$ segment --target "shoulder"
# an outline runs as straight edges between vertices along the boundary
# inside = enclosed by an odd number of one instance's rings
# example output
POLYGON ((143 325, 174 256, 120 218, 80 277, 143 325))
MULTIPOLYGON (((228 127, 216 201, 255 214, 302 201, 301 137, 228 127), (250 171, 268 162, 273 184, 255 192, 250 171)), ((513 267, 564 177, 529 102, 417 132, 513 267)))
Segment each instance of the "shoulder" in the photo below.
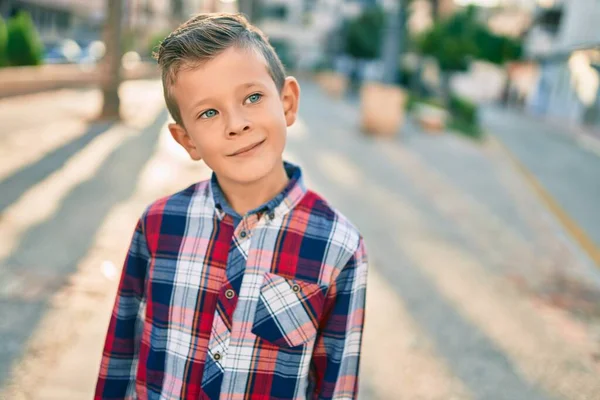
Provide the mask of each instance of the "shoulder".
POLYGON ((310 190, 308 190, 304 197, 294 209, 294 213, 297 218, 306 221, 307 225, 305 235, 327 241, 330 246, 346 254, 348 259, 358 250, 362 247, 363 238, 358 228, 341 212, 320 195, 310 190))
POLYGON ((165 220, 185 220, 190 216, 192 208, 201 207, 206 207, 209 199, 209 181, 205 180, 194 184, 176 193, 157 199, 146 207, 140 219, 146 231, 156 231, 165 220))

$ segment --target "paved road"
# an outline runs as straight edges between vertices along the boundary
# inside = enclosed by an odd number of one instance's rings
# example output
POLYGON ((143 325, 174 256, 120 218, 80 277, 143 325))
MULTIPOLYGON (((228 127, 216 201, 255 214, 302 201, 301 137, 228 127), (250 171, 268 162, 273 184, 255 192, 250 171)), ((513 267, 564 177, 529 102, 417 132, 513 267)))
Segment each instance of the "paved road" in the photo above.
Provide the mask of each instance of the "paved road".
POLYGON ((500 139, 505 145, 537 179, 567 213, 585 232, 600 249, 600 144, 593 147, 587 147, 578 141, 574 133, 565 134, 565 128, 557 124, 553 124, 525 115, 513 111, 495 108, 487 108, 483 114, 483 120, 490 132, 500 139))
MULTIPOLYGON (((328 99, 311 82, 302 82, 301 120, 290 130, 286 157, 302 165, 309 185, 349 216, 364 234, 371 258, 363 360, 361 398, 365 400, 412 399, 595 399, 600 392, 597 329, 600 318, 600 275, 560 228, 511 164, 491 146, 479 146, 455 136, 430 137, 420 134, 409 125, 397 140, 383 142, 364 135, 357 130, 359 111, 352 103, 328 99)), ((48 133, 54 136, 34 158, 12 157, 0 165, 0 247, 0 388, 11 372, 14 393, 29 393, 32 398, 78 399, 90 396, 117 270, 135 218, 149 200, 183 187, 209 173, 205 166, 183 161, 166 132, 158 84, 141 82, 127 86, 126 107, 131 111, 127 125, 91 126, 67 112, 43 122, 70 127, 48 133), (135 113, 144 102, 144 116, 135 113)), ((68 107, 73 98, 88 99, 73 105, 84 115, 93 115, 95 92, 63 91, 50 98, 37 98, 39 108, 51 102, 68 107)), ((11 121, 11 130, 0 137, 4 154, 26 153, 27 145, 14 138, 36 127, 11 121)), ((0 116, 7 107, 21 109, 14 103, 0 103, 0 116)), ((30 97, 22 100, 22 107, 35 101, 30 97)))

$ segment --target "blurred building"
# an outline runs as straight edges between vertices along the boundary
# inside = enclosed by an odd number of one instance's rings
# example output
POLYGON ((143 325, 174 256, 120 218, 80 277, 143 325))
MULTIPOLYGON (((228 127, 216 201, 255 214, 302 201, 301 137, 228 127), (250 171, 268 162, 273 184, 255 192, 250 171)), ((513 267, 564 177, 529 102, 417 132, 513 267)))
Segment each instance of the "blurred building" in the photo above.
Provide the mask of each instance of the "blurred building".
POLYGON ((88 0, 84 1, 68 0, 2 0, 0 4, 0 14, 6 19, 22 10, 30 14, 35 26, 44 41, 50 41, 56 39, 77 37, 85 39, 97 36, 101 25, 104 11, 104 0, 88 0))
POLYGON ((379 4, 383 5, 387 0, 261 0, 261 10, 258 24, 274 44, 285 43, 289 59, 289 63, 301 69, 310 67, 320 62, 326 54, 337 54, 341 48, 343 39, 340 34, 340 30, 345 20, 357 16, 364 8, 379 4))
MULTIPOLYGON (((20 11, 25 11, 30 14, 34 23, 44 42, 51 42, 66 39, 73 39, 79 42, 86 42, 101 39, 103 22, 106 10, 107 0, 1 0, 0 5, 0 14, 6 19, 20 11)), ((126 30, 140 38, 153 35, 158 32, 163 32, 182 21, 191 15, 205 10, 206 5, 212 5, 220 10, 225 7, 218 7, 224 3, 219 0, 123 0, 123 19, 126 30)))
POLYGON ((534 25, 527 36, 526 51, 529 57, 539 64, 539 74, 534 91, 529 98, 528 105, 530 110, 539 114, 559 117, 578 123, 600 126, 600 3, 596 0, 538 0, 538 7, 536 11, 534 25))

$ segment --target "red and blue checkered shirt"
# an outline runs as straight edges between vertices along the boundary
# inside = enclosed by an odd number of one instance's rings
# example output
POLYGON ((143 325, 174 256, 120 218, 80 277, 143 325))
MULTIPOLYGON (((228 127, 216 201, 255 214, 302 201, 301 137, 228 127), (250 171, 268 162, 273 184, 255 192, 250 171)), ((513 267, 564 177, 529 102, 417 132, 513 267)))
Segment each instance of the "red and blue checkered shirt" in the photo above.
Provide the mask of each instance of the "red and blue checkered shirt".
POLYGON ((356 399, 358 390, 358 375, 365 306, 367 263, 364 242, 356 228, 317 194, 306 190, 299 167, 285 164, 291 181, 281 195, 256 211, 237 218, 224 210, 213 180, 198 183, 178 193, 155 202, 146 209, 137 224, 124 266, 103 352, 95 399, 356 399))

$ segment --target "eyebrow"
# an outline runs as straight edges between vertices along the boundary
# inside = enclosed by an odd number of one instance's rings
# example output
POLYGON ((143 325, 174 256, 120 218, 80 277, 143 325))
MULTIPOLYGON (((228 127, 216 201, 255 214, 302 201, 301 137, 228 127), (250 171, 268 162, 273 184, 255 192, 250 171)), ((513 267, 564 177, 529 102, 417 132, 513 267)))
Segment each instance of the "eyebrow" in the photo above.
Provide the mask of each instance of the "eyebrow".
POLYGON ((238 86, 238 89, 242 88, 245 89, 255 86, 265 86, 261 83, 259 82, 248 82, 250 83, 243 84, 238 86))
MULTIPOLYGON (((257 82, 249 82, 237 86, 236 90, 244 89, 248 89, 248 88, 257 86, 264 87, 263 83, 257 82)), ((212 101, 212 98, 203 98, 194 104, 191 109, 195 111, 198 107, 204 103, 212 101)))

